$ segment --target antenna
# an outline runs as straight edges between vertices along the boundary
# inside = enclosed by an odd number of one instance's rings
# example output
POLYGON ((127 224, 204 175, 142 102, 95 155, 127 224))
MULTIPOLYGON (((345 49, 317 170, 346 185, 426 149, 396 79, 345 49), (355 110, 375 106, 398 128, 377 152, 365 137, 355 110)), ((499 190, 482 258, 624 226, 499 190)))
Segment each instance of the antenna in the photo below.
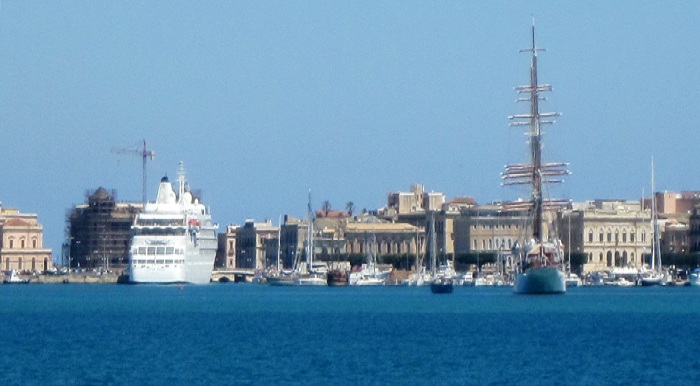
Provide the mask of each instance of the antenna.
POLYGON ((122 149, 112 148, 110 152, 117 154, 134 154, 142 156, 142 174, 143 172, 142 191, 143 196, 142 198, 144 206, 147 202, 147 166, 146 168, 147 159, 153 160, 155 156, 155 151, 147 149, 146 141, 144 138, 143 143, 143 150, 135 149, 128 149, 130 148, 122 149))

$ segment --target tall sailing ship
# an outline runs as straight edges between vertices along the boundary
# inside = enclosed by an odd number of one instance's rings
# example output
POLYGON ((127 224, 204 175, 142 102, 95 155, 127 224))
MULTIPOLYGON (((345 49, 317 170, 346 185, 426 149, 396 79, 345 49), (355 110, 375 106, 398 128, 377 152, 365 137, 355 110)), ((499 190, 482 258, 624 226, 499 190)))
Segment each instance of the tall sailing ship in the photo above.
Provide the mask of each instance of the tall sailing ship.
POLYGON ((553 123, 553 118, 559 115, 558 113, 543 113, 539 112, 540 93, 552 90, 551 84, 538 84, 537 53, 544 50, 535 46, 535 30, 533 22, 532 31, 532 47, 521 52, 531 52, 530 85, 516 87, 517 92, 527 96, 517 100, 529 102, 530 108, 529 113, 510 116, 512 126, 527 126, 531 159, 529 164, 507 165, 502 177, 504 185, 531 185, 531 199, 528 201, 512 203, 506 207, 511 210, 527 210, 532 216, 532 234, 529 242, 515 248, 519 260, 514 289, 515 293, 526 294, 566 293, 563 252, 563 245, 551 228, 545 235, 545 211, 552 210, 565 206, 568 202, 560 200, 545 200, 543 196, 543 185, 562 182, 560 178, 569 174, 566 163, 542 163, 542 126, 553 123))
POLYGON ((219 226, 211 223, 211 215, 208 210, 189 190, 186 181, 183 165, 181 161, 178 176, 179 187, 176 194, 167 177, 162 177, 158 190, 156 201, 152 203, 146 203, 143 212, 137 215, 133 224, 130 254, 129 281, 133 283, 182 283, 203 284, 210 283, 217 246, 216 230, 219 226))

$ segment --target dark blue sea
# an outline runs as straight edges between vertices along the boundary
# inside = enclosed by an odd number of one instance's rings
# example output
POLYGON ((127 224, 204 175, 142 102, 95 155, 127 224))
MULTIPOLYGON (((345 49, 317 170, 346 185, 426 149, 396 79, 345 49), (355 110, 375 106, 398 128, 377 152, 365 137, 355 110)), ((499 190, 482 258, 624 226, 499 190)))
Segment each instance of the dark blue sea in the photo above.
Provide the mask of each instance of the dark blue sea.
POLYGON ((565 296, 515 296, 509 288, 459 287, 450 295, 433 295, 427 287, 276 287, 232 283, 201 286, 70 285, 0 285, 0 376, 3 384, 146 385, 265 384, 316 385, 427 385, 652 384, 700 384, 700 290, 693 287, 645 288, 588 287, 571 289, 565 296))

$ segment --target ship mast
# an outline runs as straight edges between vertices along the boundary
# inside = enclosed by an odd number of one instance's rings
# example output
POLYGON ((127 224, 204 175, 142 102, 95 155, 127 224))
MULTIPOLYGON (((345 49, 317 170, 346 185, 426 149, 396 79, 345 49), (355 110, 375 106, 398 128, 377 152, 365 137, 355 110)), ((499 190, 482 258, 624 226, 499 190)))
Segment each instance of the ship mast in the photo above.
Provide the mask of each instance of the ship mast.
POLYGON ((659 237, 658 216, 656 202, 655 186, 654 175, 654 161, 652 156, 651 165, 651 185, 652 197, 651 201, 652 223, 652 245, 651 266, 651 270, 656 272, 660 272, 661 268, 661 258, 659 237), (658 267, 655 266, 658 258, 658 267))
POLYGON ((560 206, 566 202, 543 200, 543 183, 561 183, 561 179, 554 179, 549 177, 558 177, 570 174, 566 169, 567 163, 542 163, 542 125, 553 124, 554 120, 550 119, 561 115, 557 113, 540 113, 539 108, 539 101, 545 99, 539 94, 553 90, 550 84, 538 84, 537 53, 545 50, 536 46, 535 41, 535 28, 533 19, 532 30, 532 39, 531 48, 520 50, 520 52, 531 52, 530 85, 515 87, 516 92, 528 95, 517 100, 521 102, 529 102, 530 110, 528 114, 518 114, 509 116, 511 126, 525 126, 529 127, 530 164, 507 165, 506 170, 502 175, 503 185, 531 184, 532 194, 531 201, 524 205, 515 205, 511 209, 515 210, 527 208, 533 212, 533 237, 536 242, 540 243, 544 241, 543 230, 543 211, 545 207, 550 208, 560 206))
POLYGON ((313 264, 314 254, 313 224, 314 216, 311 206, 311 190, 309 190, 308 197, 308 209, 307 232, 306 258, 307 264, 307 273, 311 272, 313 264))

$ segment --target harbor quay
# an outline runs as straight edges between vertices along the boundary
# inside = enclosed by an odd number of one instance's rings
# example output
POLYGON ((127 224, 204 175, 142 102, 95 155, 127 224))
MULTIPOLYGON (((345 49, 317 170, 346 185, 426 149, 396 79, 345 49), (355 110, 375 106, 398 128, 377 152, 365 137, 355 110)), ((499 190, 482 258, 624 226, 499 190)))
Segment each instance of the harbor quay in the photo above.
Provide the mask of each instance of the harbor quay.
POLYGON ((86 272, 82 273, 78 272, 70 272, 72 273, 60 274, 19 274, 13 282, 9 282, 9 275, 5 275, 4 284, 22 283, 29 284, 116 284, 123 281, 124 276, 116 273, 106 273, 86 272))

